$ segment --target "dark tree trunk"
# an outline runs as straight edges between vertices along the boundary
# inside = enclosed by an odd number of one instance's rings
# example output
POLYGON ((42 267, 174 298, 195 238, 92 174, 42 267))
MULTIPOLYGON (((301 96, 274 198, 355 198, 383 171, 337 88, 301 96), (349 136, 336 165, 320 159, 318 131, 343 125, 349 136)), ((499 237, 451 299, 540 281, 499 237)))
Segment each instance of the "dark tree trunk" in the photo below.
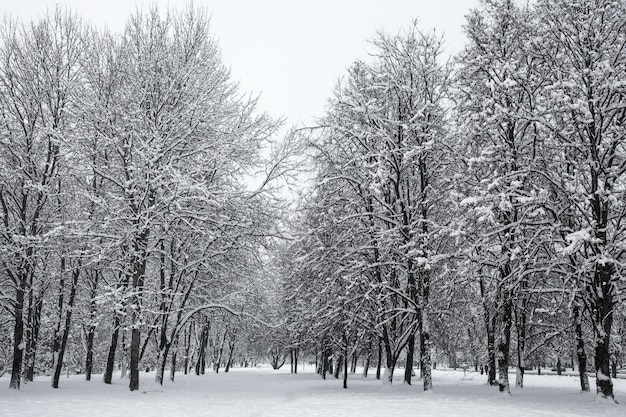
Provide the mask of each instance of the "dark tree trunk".
POLYGON ((171 342, 165 341, 163 346, 159 348, 159 354, 157 360, 157 367, 156 372, 155 381, 161 385, 163 384, 164 374, 165 369, 169 352, 171 346, 171 342))
POLYGON ((27 276, 24 275, 19 277, 19 284, 16 289, 15 308, 14 313, 15 317, 14 330, 13 357, 10 385, 10 389, 20 389, 20 385, 23 361, 23 347, 22 347, 24 332, 24 327, 23 314, 25 290, 27 282, 27 276))
POLYGON ((412 381, 412 377, 414 357, 415 338, 415 334, 412 334, 409 339, 407 346, 406 364, 405 368, 404 377, 404 382, 411 386, 412 381))
POLYGON ((166 271, 165 248, 163 240, 160 240, 160 250, 161 248, 159 273, 160 283, 160 302, 159 306, 160 322, 158 347, 157 370, 155 379, 161 386, 163 383, 164 371, 168 356, 170 345, 170 343, 167 338, 169 313, 168 308, 169 295, 172 290, 172 276, 170 275, 169 284, 166 278, 167 273, 166 271))
MULTIPOLYGON (((137 327, 133 327, 131 333, 130 358, 130 362, 129 366, 130 376, 129 387, 130 391, 134 391, 139 389, 139 358, 141 338, 141 330, 137 327)), ((138 322, 138 318, 134 316, 133 320, 136 324, 138 322)), ((137 326, 138 324, 134 325, 137 326)))
POLYGON ((381 375, 382 357, 382 338, 378 336, 378 340, 377 355, 378 356, 377 360, 376 379, 379 380, 381 379, 381 375))
POLYGON ((299 347, 296 347, 294 350, 294 373, 297 374, 298 372, 298 367, 299 351, 299 347))
MULTIPOLYGON (((234 336, 232 336, 232 340, 229 343, 229 353, 224 372, 229 372, 233 359, 233 357, 235 349, 235 343, 234 336)), ((294 354, 292 349, 292 363, 294 360, 294 354)))
POLYGON ((208 323, 205 323, 202 328, 201 333, 199 344, 198 357, 196 362, 195 373, 197 375, 204 375, 206 366, 206 350, 208 341, 209 325, 208 323))
POLYGON ((189 356, 191 343, 192 327, 193 323, 191 323, 187 329, 186 332, 185 340, 184 357, 184 375, 187 375, 189 371, 189 366, 190 360, 189 356))
MULTIPOLYGON (((222 362, 224 348, 226 341, 226 340, 228 333, 228 328, 224 333, 221 343, 219 347, 218 352, 217 359, 214 365, 214 372, 219 373, 220 366, 222 362)), ((275 367, 274 367, 274 369, 279 369, 275 367)))
POLYGON ((176 340, 173 345, 172 353, 171 358, 170 379, 173 383, 175 379, 175 375, 177 367, 177 362, 178 344, 178 340, 176 340))
POLYGON ((96 292, 99 279, 99 272, 95 270, 90 294, 90 321, 88 329, 86 352, 86 361, 85 368, 86 380, 90 382, 93 368, 93 349, 96 326, 97 305, 96 302, 96 292))
POLYGON ((487 354, 488 362, 486 366, 487 370, 486 374, 490 385, 496 385, 496 364, 495 341, 495 315, 491 315, 483 279, 481 278, 479 282, 480 286, 480 291, 482 300, 484 320, 487 337, 487 354))
POLYGON ((40 294, 35 298, 34 307, 29 310, 34 310, 32 313, 32 317, 29 321, 30 333, 28 339, 27 347, 28 359, 26 360, 25 379, 27 381, 33 381, 34 377, 34 371, 36 359, 36 354, 39 334, 41 321, 41 315, 44 297, 43 289, 40 294))
POLYGON ((326 347, 325 347, 323 351, 322 372, 322 378, 326 380, 326 375, 328 372, 333 373, 332 366, 331 358, 330 357, 332 352, 331 352, 330 348, 326 347))
POLYGON ((512 302, 510 292, 504 291, 502 303, 502 316, 501 331, 498 342, 498 366, 499 376, 498 383, 500 392, 505 392, 510 393, 508 374, 510 347, 510 340, 512 324, 512 302))
POLYGON ((348 353, 347 340, 345 340, 346 344, 345 345, 343 359, 343 371, 344 369, 343 378, 343 388, 346 389, 348 388, 347 384, 348 376, 348 353))
POLYGON ((65 284, 66 262, 65 257, 62 257, 60 261, 60 270, 59 289, 57 305, 58 314, 54 328, 53 342, 52 347, 52 370, 53 376, 56 372, 57 365, 59 358, 59 352, 61 347, 62 333, 61 327, 63 320, 63 310, 64 306, 65 284))
POLYGON ((557 371, 557 375, 561 376, 562 374, 562 365, 560 357, 558 358, 557 359, 556 369, 557 371))
POLYGON ((148 235, 148 231, 144 230, 135 243, 135 258, 133 262, 132 287, 131 308, 131 322, 132 326, 130 352, 130 375, 129 388, 131 392, 139 389, 139 368, 141 340, 141 331, 140 327, 142 300, 147 259, 146 258, 146 248, 148 235))
MULTIPOLYGON (((517 365, 516 386, 519 388, 523 388, 525 368, 525 361, 526 335, 527 318, 526 309, 526 299, 524 295, 522 295, 522 303, 521 308, 517 307, 515 318, 516 318, 517 348, 517 365)), ((526 287, 526 282, 523 280, 521 290, 524 291, 526 287)))
POLYGON ((119 334, 120 324, 120 319, 118 315, 119 314, 115 314, 112 334, 107 357, 107 362, 104 375, 104 381, 107 385, 112 383, 112 377, 115 364, 115 355, 117 348, 119 334))
POLYGON ((613 383, 610 376, 610 338, 612 329, 614 304, 614 284, 611 280, 612 269, 612 265, 598 265, 594 275, 597 291, 603 294, 596 296, 594 310, 594 326, 596 334, 595 358, 597 393, 604 398, 614 399, 613 387, 613 383))
POLYGON ((56 365, 53 376, 52 383, 52 388, 58 388, 60 375, 63 367, 63 361, 69 335, 71 323, 72 314, 75 303, 75 298, 78 281, 80 274, 80 265, 72 271, 72 280, 71 284, 67 310, 65 314, 65 323, 57 358, 56 361, 56 365))

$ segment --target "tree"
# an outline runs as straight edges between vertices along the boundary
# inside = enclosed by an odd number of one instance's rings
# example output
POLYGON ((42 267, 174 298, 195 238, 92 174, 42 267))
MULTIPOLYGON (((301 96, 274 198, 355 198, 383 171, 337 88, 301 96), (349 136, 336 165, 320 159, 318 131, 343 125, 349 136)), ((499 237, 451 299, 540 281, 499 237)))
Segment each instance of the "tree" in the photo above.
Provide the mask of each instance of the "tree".
POLYGON ((71 13, 57 9, 30 26, 21 25, 14 21, 6 20, 2 30, 0 75, 2 126, 0 132, 2 169, 0 175, 1 236, 3 249, 3 275, 9 279, 15 295, 12 300, 14 310, 13 353, 11 388, 19 389, 23 366, 23 356, 27 343, 30 348, 26 353, 34 360, 37 330, 31 326, 37 322, 43 300, 31 301, 28 316, 33 322, 29 322, 26 334, 28 340, 24 340, 24 300, 36 290, 33 283, 43 255, 49 242, 48 235, 54 228, 58 213, 54 197, 60 187, 61 167, 64 156, 69 154, 76 124, 69 120, 75 105, 77 85, 80 80, 82 48, 82 25, 77 17, 71 13))
POLYGON ((626 9, 623 2, 607 0, 547 1, 538 2, 537 9, 541 24, 541 40, 549 46, 541 56, 550 74, 550 86, 544 91, 549 106, 541 120, 550 133, 551 142, 562 151, 555 155, 550 171, 556 183, 563 183, 569 207, 561 218, 564 229, 569 228, 563 253, 575 262, 575 273, 579 278, 581 299, 592 320, 595 339, 595 360, 597 391, 604 398, 614 398, 610 373, 610 350, 614 309, 619 302, 618 283, 621 276, 622 241, 624 212, 622 183, 625 175, 624 151, 626 111, 624 104, 626 69, 626 9), (568 221, 567 216, 575 216, 576 222, 568 221))
MULTIPOLYGON (((548 223, 541 209, 548 193, 538 172, 541 168, 541 144, 532 114, 536 114, 538 90, 542 84, 535 78, 534 63, 527 49, 528 40, 531 33, 532 15, 529 8, 520 8, 511 0, 488 0, 470 14, 466 28, 470 42, 460 57, 460 68, 458 73, 459 111, 462 117, 461 126, 468 140, 464 149, 466 165, 470 180, 465 191, 468 197, 460 203, 471 208, 473 220, 467 224, 467 233, 477 232, 472 255, 479 265, 477 269, 485 316, 491 372, 497 366, 499 373, 498 383, 500 391, 509 392, 508 372, 512 329, 514 322, 515 300, 521 300, 519 324, 525 322, 522 296, 532 274, 544 267, 537 261, 544 240, 550 241, 548 223)), ((518 374, 523 377, 523 353, 519 353, 518 374)), ((518 331, 519 343, 523 342, 523 326, 518 331)), ((495 374, 488 376, 491 382, 495 374)))

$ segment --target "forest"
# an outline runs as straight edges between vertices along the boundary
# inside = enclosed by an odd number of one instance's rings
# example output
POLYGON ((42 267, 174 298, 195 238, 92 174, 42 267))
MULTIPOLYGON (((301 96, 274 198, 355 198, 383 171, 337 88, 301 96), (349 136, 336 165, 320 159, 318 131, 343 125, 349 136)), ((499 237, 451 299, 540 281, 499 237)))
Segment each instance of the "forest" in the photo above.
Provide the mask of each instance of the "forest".
POLYGON ((365 377, 422 384, 425 391, 433 390, 432 370, 438 366, 479 370, 488 384, 503 393, 524 385, 524 371, 576 370, 582 391, 591 391, 590 376, 594 376, 598 397, 614 399, 613 382, 626 368, 626 278, 622 265, 626 258, 626 4, 625 0, 484 0, 465 17, 465 48, 449 58, 443 36, 410 21, 400 34, 378 33, 371 40, 372 54, 352 63, 330 92, 326 111, 313 126, 286 126, 282 118, 268 114, 232 78, 211 31, 209 10, 196 6, 166 11, 154 7, 132 14, 119 34, 95 27, 61 6, 32 23, 6 17, 0 27, 0 372, 12 389, 24 388, 38 375, 46 375, 58 389, 62 374, 96 375, 110 385, 115 370, 127 378, 130 391, 139 390, 142 370, 156 370, 156 382, 175 381, 176 373, 222 372, 269 362, 276 370, 287 362, 297 374, 299 361, 314 364, 322 378, 342 376, 344 389, 358 365, 365 377))

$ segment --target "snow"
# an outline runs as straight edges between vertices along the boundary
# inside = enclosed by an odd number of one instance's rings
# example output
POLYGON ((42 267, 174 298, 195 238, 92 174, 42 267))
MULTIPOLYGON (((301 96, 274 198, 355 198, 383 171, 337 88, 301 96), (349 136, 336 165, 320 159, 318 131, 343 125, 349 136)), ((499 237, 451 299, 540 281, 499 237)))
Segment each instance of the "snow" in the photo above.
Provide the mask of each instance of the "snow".
MULTIPOLYGON (((114 376, 114 385, 104 385, 101 376, 94 376, 91 382, 84 381, 84 375, 75 375, 61 379, 59 390, 50 388, 50 377, 38 377, 33 383, 23 384, 20 391, 9 390, 7 376, 0 378, 0 416, 83 416, 98 417, 128 415, 135 417, 214 416, 228 417, 251 416, 299 416, 398 416, 417 415, 477 417, 503 416, 518 417, 533 415, 550 416, 581 416, 600 415, 607 417, 626 416, 626 379, 613 380, 617 403, 595 400, 595 392, 581 394, 577 376, 535 375, 526 372, 523 389, 511 386, 511 395, 499 393, 497 387, 488 386, 485 382, 486 377, 475 372, 459 370, 433 370, 434 392, 423 393, 420 380, 415 379, 413 387, 396 382, 390 386, 371 378, 363 379, 359 373, 350 376, 347 391, 341 388, 341 378, 322 380, 312 372, 314 366, 307 366, 306 371, 295 375, 289 373, 289 368, 275 371, 268 367, 243 369, 235 368, 228 373, 215 374, 211 372, 201 376, 178 374, 174 383, 167 380, 163 387, 153 382, 155 374, 142 372, 140 390, 135 392, 128 391, 128 379, 119 379, 119 373, 114 376)), ((398 369, 395 374, 402 380, 403 369, 398 369)), ((590 377, 594 392, 595 381, 590 377)))
POLYGON ((588 230, 581 230, 568 234, 565 238, 569 245, 561 251, 566 256, 572 254, 578 250, 583 244, 583 242, 591 242, 592 238, 588 230))

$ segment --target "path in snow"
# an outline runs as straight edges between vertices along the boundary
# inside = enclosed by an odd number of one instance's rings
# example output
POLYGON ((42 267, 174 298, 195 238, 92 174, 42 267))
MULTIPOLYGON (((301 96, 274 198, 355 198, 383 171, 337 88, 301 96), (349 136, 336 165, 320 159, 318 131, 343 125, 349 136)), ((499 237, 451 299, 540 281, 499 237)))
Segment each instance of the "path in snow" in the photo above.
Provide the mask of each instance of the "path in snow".
POLYGON ((116 417, 129 413, 134 417, 216 416, 221 417, 257 416, 278 417, 340 416, 345 417, 379 416, 438 415, 454 417, 468 417, 585 416, 622 417, 626 415, 626 380, 614 380, 617 404, 596 400, 594 393, 579 392, 577 377, 544 375, 526 375, 524 389, 513 389, 511 396, 499 394, 496 388, 485 385, 484 376, 477 373, 447 370, 434 370, 435 392, 423 393, 419 380, 412 386, 398 384, 385 386, 373 378, 363 379, 357 374, 350 377, 348 390, 341 389, 341 380, 330 379, 323 382, 315 373, 306 372, 295 375, 266 368, 256 369, 234 369, 228 373, 215 374, 210 372, 202 376, 179 374, 175 383, 167 381, 163 387, 154 383, 154 373, 141 373, 141 391, 131 393, 127 387, 128 380, 117 379, 113 385, 102 384, 100 376, 95 376, 91 382, 86 382, 81 375, 61 379, 58 391, 50 388, 50 377, 39 377, 19 391, 9 390, 7 377, 0 378, 0 416, 28 417, 33 416, 59 417, 63 416, 116 417))

